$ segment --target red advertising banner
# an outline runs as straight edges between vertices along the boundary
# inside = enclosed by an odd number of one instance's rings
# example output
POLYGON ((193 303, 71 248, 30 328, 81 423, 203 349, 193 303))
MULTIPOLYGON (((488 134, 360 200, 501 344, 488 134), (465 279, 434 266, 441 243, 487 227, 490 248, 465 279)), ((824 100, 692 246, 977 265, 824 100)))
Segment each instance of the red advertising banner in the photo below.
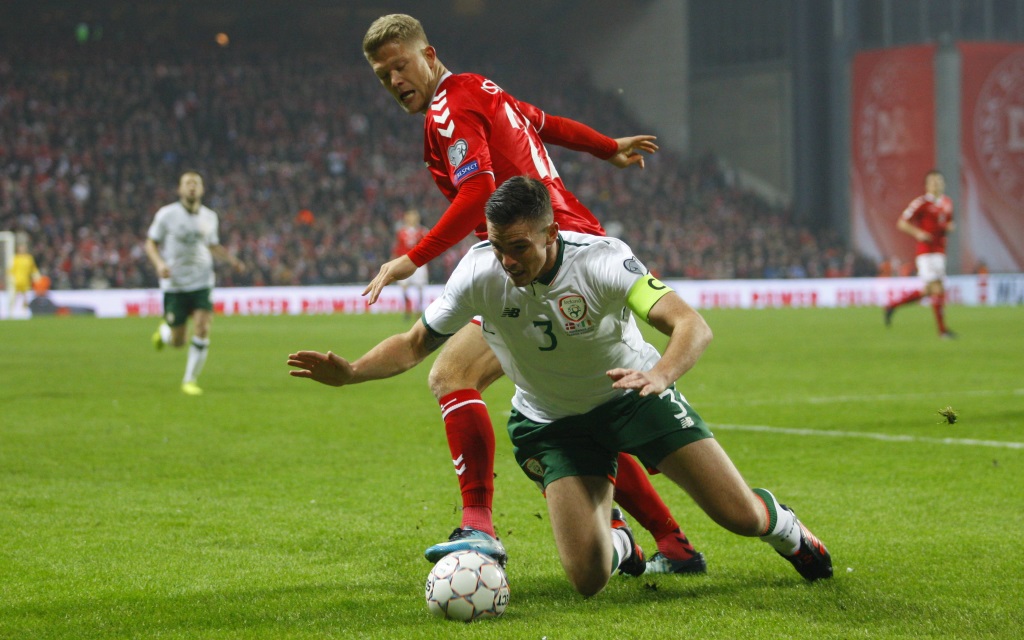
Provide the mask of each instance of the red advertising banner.
POLYGON ((860 52, 854 57, 852 82, 851 237, 857 250, 880 261, 896 257, 903 262, 913 261, 913 239, 895 229, 898 217, 911 200, 924 192, 924 176, 935 164, 935 115, 934 46, 926 45, 860 52))
POLYGON ((958 43, 962 63, 961 86, 961 153, 961 204, 955 218, 960 241, 963 272, 969 272, 984 266, 992 271, 1013 272, 1024 271, 1024 46, 1018 44, 970 43, 958 43))

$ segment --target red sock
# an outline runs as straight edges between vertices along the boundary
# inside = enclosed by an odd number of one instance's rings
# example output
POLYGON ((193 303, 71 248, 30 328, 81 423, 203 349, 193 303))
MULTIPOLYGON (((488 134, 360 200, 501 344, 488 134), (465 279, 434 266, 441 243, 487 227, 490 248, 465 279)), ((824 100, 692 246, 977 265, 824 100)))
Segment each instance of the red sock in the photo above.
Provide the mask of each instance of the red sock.
POLYGON ((660 551, 669 558, 677 560, 686 560, 693 556, 695 551, 669 510, 655 490, 643 468, 631 455, 620 453, 618 457, 618 468, 614 497, 615 501, 641 525, 652 534, 660 551))
POLYGON ((920 300, 923 296, 923 291, 915 291, 905 295, 897 301, 888 306, 892 308, 920 300))
POLYGON ((470 527, 495 536, 492 517, 493 475, 495 447, 494 431, 486 406, 476 389, 463 389, 444 396, 439 402, 445 424, 448 443, 459 482, 463 504, 462 527, 470 527))
POLYGON ((936 294, 931 297, 932 308, 937 323, 938 331, 940 335, 947 331, 944 321, 944 294, 936 294))

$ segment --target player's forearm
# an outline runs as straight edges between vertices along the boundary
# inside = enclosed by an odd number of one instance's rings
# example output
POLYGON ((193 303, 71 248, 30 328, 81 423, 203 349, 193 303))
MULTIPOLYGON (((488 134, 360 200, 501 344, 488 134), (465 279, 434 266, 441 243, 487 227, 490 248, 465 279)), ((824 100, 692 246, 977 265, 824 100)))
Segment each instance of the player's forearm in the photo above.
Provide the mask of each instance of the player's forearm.
POLYGON ((649 321, 652 326, 669 336, 669 340, 658 363, 652 369, 652 373, 662 377, 669 384, 676 381, 694 367, 713 337, 712 331, 700 314, 673 294, 663 298, 653 308, 649 321))
POLYGON ((393 377, 413 368, 424 360, 430 352, 414 327, 412 331, 387 338, 352 364, 353 376, 349 384, 353 384, 393 377))
POLYGON ((472 177, 465 182, 452 202, 432 229, 407 255, 414 264, 419 267, 429 262, 460 242, 484 222, 484 208, 488 199, 495 189, 494 179, 489 173, 472 177))
POLYGON ((164 264, 157 245, 152 239, 147 239, 145 243, 145 251, 151 263, 158 271, 164 264))
POLYGON ((211 245, 210 249, 215 258, 223 262, 227 262, 233 267, 237 269, 242 266, 242 262, 231 253, 222 245, 211 245))
POLYGON ((911 236, 917 238, 921 232, 921 229, 920 229, 906 220, 901 218, 897 224, 897 229, 902 232, 911 236))
POLYGON ((584 124, 567 118, 546 114, 543 128, 539 131, 542 141, 571 149, 577 151, 589 153, 601 159, 606 160, 618 153, 618 145, 616 141, 584 124))

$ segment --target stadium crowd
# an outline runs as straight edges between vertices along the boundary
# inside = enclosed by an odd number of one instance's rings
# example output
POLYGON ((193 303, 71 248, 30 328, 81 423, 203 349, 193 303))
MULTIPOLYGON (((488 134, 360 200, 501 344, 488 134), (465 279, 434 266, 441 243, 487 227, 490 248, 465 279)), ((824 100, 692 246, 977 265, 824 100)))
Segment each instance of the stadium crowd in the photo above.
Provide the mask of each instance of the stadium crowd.
MULTIPOLYGON (((404 113, 379 86, 360 56, 305 52, 244 52, 216 47, 149 50, 144 47, 108 44, 73 48, 36 45, 15 64, 11 50, 0 50, 0 229, 26 233, 39 266, 57 289, 156 287, 156 278, 142 248, 154 211, 175 199, 178 175, 193 168, 204 175, 208 189, 203 203, 220 213, 222 244, 250 266, 246 274, 219 271, 219 286, 301 285, 367 282, 390 254, 396 224, 407 207, 417 206, 429 227, 446 205, 417 159, 421 143, 421 121, 404 113)), ((564 179, 613 234, 628 241, 653 271, 666 278, 782 278, 875 275, 876 267, 851 253, 834 233, 794 225, 786 209, 774 206, 739 188, 711 154, 689 161, 664 151, 649 161, 647 171, 619 171, 594 158, 553 148, 554 159, 564 179)), ((510 92, 553 113, 573 117, 613 136, 649 132, 630 119, 619 99, 594 89, 582 73, 554 78, 502 64, 470 67, 494 79, 510 92)), ((448 255, 431 266, 432 282, 443 282, 459 255, 448 255)))

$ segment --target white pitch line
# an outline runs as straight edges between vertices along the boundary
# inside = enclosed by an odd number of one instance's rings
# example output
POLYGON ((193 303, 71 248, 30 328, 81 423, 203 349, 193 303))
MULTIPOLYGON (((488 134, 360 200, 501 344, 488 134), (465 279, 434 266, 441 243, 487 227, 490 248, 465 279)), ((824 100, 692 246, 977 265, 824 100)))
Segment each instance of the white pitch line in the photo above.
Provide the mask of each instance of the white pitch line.
MULTIPOLYGON (((924 398, 934 398, 938 393, 933 392, 929 393, 872 394, 830 396, 794 398, 787 396, 761 400, 743 400, 741 404, 748 405, 790 404, 803 402, 811 404, 821 404, 859 402, 897 401, 924 398)), ((960 397, 1019 395, 1024 395, 1024 389, 994 390, 973 390, 955 391, 948 394, 960 397)), ((707 406, 712 403, 703 403, 707 406)))
POLYGON ((722 429, 727 430, 776 433, 791 435, 859 438, 893 442, 914 442, 936 444, 968 446, 980 446, 1024 450, 1024 443, 1017 442, 948 438, 935 438, 904 435, 896 435, 866 432, 855 432, 776 427, 760 425, 710 424, 711 430, 722 429))

